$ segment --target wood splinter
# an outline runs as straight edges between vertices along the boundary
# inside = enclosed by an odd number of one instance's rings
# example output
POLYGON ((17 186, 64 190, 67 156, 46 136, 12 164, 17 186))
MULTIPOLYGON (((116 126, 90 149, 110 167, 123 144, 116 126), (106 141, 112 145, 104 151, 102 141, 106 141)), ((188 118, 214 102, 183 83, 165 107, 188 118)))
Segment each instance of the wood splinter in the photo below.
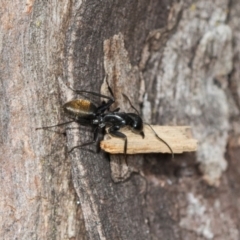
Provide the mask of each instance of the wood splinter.
MULTIPOLYGON (((167 142, 172 149, 173 153, 193 152, 197 150, 197 140, 192 138, 191 127, 189 126, 165 126, 151 125, 160 138, 167 142)), ((149 126, 145 125, 144 128, 145 137, 144 139, 139 135, 134 133, 128 129, 124 129, 120 130, 127 136, 128 141, 127 150, 127 154, 153 153, 171 153, 168 147, 156 137, 154 133, 149 126)), ((101 141, 100 146, 103 150, 112 154, 116 154, 123 153, 124 146, 124 142, 122 139, 113 137, 108 134, 106 134, 103 141, 101 141)))

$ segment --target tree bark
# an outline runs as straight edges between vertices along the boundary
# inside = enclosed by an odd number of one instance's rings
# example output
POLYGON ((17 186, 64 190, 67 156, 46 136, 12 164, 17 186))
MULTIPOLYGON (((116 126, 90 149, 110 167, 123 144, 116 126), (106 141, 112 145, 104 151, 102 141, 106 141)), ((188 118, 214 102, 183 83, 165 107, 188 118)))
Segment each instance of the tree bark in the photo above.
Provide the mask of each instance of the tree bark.
MULTIPOLYGON (((239 163, 240 143, 239 113, 240 109, 240 59, 240 29, 239 24, 240 4, 237 0, 191 1, 158 0, 150 1, 92 1, 38 1, 28 0, 25 5, 20 1, 11 2, 3 0, 1 5, 1 52, 0 71, 2 104, 0 110, 1 145, 0 149, 1 191, 0 199, 1 219, 0 235, 2 239, 178 239, 239 239, 240 193, 240 167, 239 163), (128 166, 121 155, 109 156, 103 152, 95 153, 95 146, 85 149, 77 149, 69 154, 71 148, 92 139, 91 129, 73 124, 57 128, 52 131, 34 130, 38 127, 52 125, 68 121, 61 108, 64 102, 78 97, 67 87, 104 93, 106 86, 106 76, 117 100, 114 106, 128 112, 131 108, 121 95, 125 92, 140 111, 146 122, 161 125, 190 125, 199 143, 197 154, 187 153, 176 156, 174 160, 167 154, 152 154, 128 156, 128 166)), ((98 104, 101 99, 92 99, 98 104)))

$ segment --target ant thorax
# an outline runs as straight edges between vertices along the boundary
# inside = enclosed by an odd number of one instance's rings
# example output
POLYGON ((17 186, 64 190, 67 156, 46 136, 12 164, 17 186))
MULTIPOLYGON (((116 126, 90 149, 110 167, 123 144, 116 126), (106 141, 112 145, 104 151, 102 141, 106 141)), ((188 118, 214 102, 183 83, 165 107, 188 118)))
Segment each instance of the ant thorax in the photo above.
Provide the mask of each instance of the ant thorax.
POLYGON ((100 116, 96 117, 98 118, 93 119, 92 124, 94 125, 98 125, 98 127, 103 128, 106 126, 106 123, 104 122, 102 117, 100 116))

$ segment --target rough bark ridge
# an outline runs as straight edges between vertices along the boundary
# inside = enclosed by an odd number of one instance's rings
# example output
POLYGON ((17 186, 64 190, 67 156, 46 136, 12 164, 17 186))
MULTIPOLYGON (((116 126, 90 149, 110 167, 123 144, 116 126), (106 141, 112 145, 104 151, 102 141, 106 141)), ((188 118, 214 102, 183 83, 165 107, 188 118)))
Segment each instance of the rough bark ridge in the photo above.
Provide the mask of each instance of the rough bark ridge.
MULTIPOLYGON (((61 2, 27 1, 25 7, 17 1, 13 3, 2 0, 0 34, 1 51, 0 72, 1 88, 0 127, 1 131, 0 166, 2 193, 0 197, 1 223, 0 235, 5 239, 212 239, 239 239, 240 187, 239 182, 240 172, 238 158, 240 129, 239 122, 240 100, 239 67, 240 31, 239 26, 240 4, 237 0, 157 1, 133 1, 127 0, 105 1, 65 1, 61 2), (125 111, 130 106, 122 99, 121 92, 127 93, 136 106, 143 105, 142 112, 147 121, 157 124, 191 125, 200 144, 196 164, 194 154, 184 154, 171 161, 168 155, 153 154, 142 156, 129 157, 129 166, 123 165, 120 157, 112 158, 110 166, 107 154, 78 149, 69 155, 66 150, 92 138, 91 130, 83 127, 79 129, 67 128, 66 135, 48 131, 35 131, 36 127, 56 124, 65 121, 60 108, 62 103, 76 97, 67 87, 67 83, 77 89, 84 89, 98 92, 106 74, 117 98, 116 105, 125 111), (111 175, 114 181, 126 179, 120 183, 113 183, 111 175), (227 165, 229 159, 229 170, 225 172, 227 165)), ((65 132, 62 126, 58 131, 65 132)))

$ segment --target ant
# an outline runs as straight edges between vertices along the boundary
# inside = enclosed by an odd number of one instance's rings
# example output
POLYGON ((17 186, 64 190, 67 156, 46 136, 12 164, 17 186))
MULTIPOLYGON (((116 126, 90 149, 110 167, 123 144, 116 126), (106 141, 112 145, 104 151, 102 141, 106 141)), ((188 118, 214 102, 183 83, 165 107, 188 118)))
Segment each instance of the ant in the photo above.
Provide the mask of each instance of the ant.
MULTIPOLYGON (((124 141, 124 154, 126 159, 128 141, 127 140, 127 136, 118 130, 124 127, 128 127, 135 133, 141 135, 143 139, 145 137, 143 129, 144 124, 143 121, 135 107, 132 104, 129 98, 124 94, 123 95, 128 101, 130 105, 137 113, 131 113, 119 112, 120 108, 110 111, 110 106, 115 102, 115 98, 111 88, 107 80, 108 89, 111 95, 111 97, 100 94, 94 92, 82 90, 75 90, 69 87, 72 91, 78 94, 84 94, 84 93, 103 98, 108 100, 107 102, 103 101, 101 105, 97 106, 92 102, 88 100, 82 99, 76 99, 68 102, 63 105, 63 109, 66 114, 72 119, 71 121, 51 126, 37 128, 35 130, 52 128, 53 127, 65 125, 70 123, 75 122, 81 125, 87 126, 91 126, 93 129, 93 140, 74 147, 68 152, 72 152, 75 148, 79 148, 85 146, 95 143, 97 141, 98 137, 99 130, 109 126, 108 132, 111 136, 123 139, 124 141)), ((173 151, 170 146, 161 138, 158 135, 151 126, 149 123, 144 123, 150 127, 155 134, 155 136, 167 146, 171 152, 173 159, 174 157, 173 151)))

